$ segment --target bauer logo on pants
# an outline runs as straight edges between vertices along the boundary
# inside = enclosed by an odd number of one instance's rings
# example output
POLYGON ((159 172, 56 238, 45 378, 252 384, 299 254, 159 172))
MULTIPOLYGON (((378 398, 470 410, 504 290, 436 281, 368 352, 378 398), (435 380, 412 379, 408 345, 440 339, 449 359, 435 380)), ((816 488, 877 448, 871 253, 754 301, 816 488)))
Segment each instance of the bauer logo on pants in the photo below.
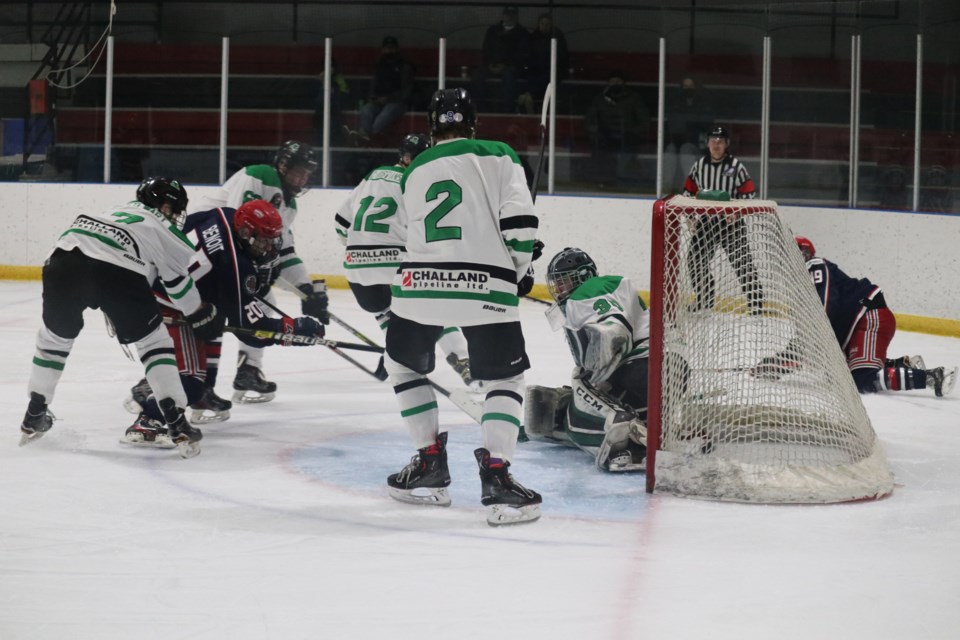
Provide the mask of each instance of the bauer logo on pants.
POLYGON ((444 270, 427 268, 407 270, 402 271, 401 288, 409 290, 465 290, 485 292, 489 290, 488 283, 490 275, 484 272, 468 270, 444 270))

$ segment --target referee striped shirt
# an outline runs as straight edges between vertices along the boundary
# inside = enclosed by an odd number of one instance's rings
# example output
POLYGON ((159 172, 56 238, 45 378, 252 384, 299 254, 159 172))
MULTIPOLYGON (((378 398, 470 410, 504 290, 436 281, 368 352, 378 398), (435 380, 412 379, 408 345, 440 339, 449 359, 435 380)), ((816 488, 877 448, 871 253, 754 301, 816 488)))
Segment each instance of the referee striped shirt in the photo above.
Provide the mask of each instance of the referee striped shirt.
POLYGON ((722 160, 714 161, 710 155, 703 156, 694 164, 684 183, 684 196, 695 197, 701 191, 717 190, 727 192, 734 199, 754 199, 756 195, 756 186, 743 164, 730 154, 726 154, 722 160))

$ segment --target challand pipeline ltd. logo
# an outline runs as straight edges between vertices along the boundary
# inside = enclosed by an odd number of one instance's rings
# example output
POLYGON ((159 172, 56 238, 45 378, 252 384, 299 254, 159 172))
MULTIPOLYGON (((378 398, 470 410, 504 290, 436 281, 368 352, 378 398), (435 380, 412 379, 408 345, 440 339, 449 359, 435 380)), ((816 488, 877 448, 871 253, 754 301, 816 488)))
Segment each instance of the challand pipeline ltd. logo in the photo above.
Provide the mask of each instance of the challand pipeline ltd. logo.
POLYGON ((446 270, 425 268, 427 269, 403 269, 401 276, 401 288, 411 290, 465 290, 485 292, 489 290, 488 284, 490 277, 488 273, 470 270, 446 270))

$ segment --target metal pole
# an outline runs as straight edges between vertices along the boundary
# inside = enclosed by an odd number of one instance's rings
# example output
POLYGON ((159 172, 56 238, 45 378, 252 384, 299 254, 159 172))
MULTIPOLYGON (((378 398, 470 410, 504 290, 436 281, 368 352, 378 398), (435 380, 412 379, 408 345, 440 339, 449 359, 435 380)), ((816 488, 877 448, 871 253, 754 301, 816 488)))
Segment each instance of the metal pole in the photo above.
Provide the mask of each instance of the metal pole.
POLYGON ((761 156, 760 179, 760 199, 767 199, 768 195, 769 171, 769 153, 770 97, 772 44, 770 36, 764 36, 763 41, 763 59, 761 131, 761 156))
POLYGON ((914 185, 912 211, 919 211, 921 179, 920 181, 921 161, 921 132, 923 64, 923 35, 917 33, 916 78, 915 116, 913 181, 914 185))
POLYGON ((104 110, 105 114, 104 127, 104 163, 103 167, 104 183, 111 183, 111 157, 112 135, 112 111, 113 89, 114 65, 114 36, 108 36, 107 41, 106 76, 106 86, 104 110))
POLYGON ((331 153, 330 144, 331 134, 330 130, 331 118, 332 78, 332 38, 326 37, 324 41, 324 74, 323 93, 324 97, 323 116, 322 145, 322 188, 330 187, 330 169, 331 153))
POLYGON ((657 136, 656 199, 660 199, 663 195, 663 171, 665 136, 664 128, 665 122, 665 88, 666 44, 665 38, 661 37, 659 40, 659 66, 657 107, 658 111, 657 136))
POLYGON ((230 37, 222 37, 221 91, 220 114, 219 161, 219 181, 222 185, 227 180, 226 171, 228 109, 229 60, 230 42, 230 37))
POLYGON ((438 80, 438 89, 442 90, 446 88, 446 51, 447 39, 442 36, 439 40, 438 80))
POLYGON ((550 96, 549 111, 549 142, 547 175, 548 181, 547 193, 551 195, 554 193, 555 181, 555 163, 556 151, 555 147, 556 139, 556 114, 557 92, 557 38, 551 38, 550 65, 550 90, 553 94, 550 96))
POLYGON ((859 131, 860 91, 860 35, 852 35, 851 40, 851 91, 850 114, 850 129, 849 168, 848 207, 853 208, 857 207, 859 131))

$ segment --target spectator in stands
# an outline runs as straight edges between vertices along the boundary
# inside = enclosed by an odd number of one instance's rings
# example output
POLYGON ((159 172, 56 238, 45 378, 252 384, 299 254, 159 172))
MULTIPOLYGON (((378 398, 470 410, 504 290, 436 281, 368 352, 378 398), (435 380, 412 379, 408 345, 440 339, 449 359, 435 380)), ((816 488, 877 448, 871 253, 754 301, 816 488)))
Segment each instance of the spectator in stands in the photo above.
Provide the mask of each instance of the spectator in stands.
POLYGON ((586 126, 593 148, 593 161, 592 166, 598 182, 608 182, 617 175, 617 165, 619 157, 623 154, 636 153, 648 132, 650 120, 649 112, 639 93, 627 86, 624 71, 614 70, 608 76, 608 82, 600 94, 594 98, 586 114, 586 126))
POLYGON ((515 112, 517 105, 517 84, 519 75, 527 65, 529 54, 530 34, 519 22, 517 5, 509 5, 504 8, 501 21, 487 29, 483 42, 481 64, 474 76, 473 96, 477 104, 482 104, 486 96, 486 84, 489 79, 499 79, 501 86, 501 111, 509 113, 515 112))
POLYGON ((349 132, 357 144, 368 144, 371 137, 385 132, 405 114, 413 88, 414 78, 414 66, 399 53, 399 44, 396 37, 386 36, 382 43, 382 53, 374 68, 372 86, 369 101, 360 109, 360 129, 355 132, 349 132))
POLYGON ((683 78, 679 90, 670 95, 666 105, 667 141, 665 149, 663 179, 665 192, 678 192, 682 186, 688 169, 698 158, 706 153, 707 148, 705 132, 709 131, 714 119, 714 112, 707 94, 692 76, 683 78))
POLYGON ((557 39, 557 83, 567 78, 569 71, 569 56, 567 44, 564 34, 555 27, 550 13, 543 13, 539 16, 537 28, 530 37, 530 52, 528 76, 528 91, 520 96, 521 109, 527 113, 535 113, 535 102, 542 100, 545 91, 550 79, 550 65, 551 39, 557 39))
MULTIPOLYGON (((331 64, 331 89, 330 122, 331 142, 335 144, 340 143, 344 134, 342 118, 343 111, 351 107, 352 98, 350 88, 344 75, 338 71, 336 59, 332 59, 331 64)), ((323 128, 324 94, 323 88, 324 82, 324 70, 319 73, 320 86, 314 105, 315 109, 313 123, 315 134, 315 146, 322 146, 323 128)))

